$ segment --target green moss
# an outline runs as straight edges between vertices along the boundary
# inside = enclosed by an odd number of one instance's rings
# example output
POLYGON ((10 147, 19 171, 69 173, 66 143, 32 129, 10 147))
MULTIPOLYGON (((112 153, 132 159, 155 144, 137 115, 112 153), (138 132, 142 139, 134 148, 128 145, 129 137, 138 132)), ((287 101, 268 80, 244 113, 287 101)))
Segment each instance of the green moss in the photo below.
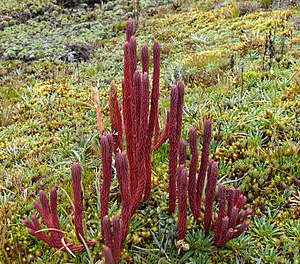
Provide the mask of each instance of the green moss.
MULTIPOLYGON (((219 162, 220 178, 233 185, 240 185, 248 197, 250 206, 258 216, 252 218, 251 227, 244 236, 230 242, 218 249, 212 245, 211 236, 204 236, 201 226, 190 219, 187 240, 191 250, 179 254, 173 239, 176 233, 176 221, 167 215, 168 144, 164 145, 153 157, 153 201, 143 205, 140 211, 132 221, 132 226, 123 255, 125 260, 139 263, 180 262, 224 263, 243 262, 287 263, 299 258, 299 219, 299 182, 300 178, 299 125, 300 79, 299 72, 299 29, 295 23, 299 12, 295 9, 265 11, 253 8, 243 14, 240 1, 199 1, 195 4, 182 2, 176 11, 170 3, 158 8, 142 0, 139 16, 140 22, 137 32, 138 43, 147 42, 151 39, 158 39, 162 44, 161 97, 160 110, 165 119, 165 110, 169 104, 169 92, 171 85, 183 78, 186 86, 183 138, 187 138, 187 132, 190 126, 197 126, 201 132, 203 117, 212 117, 214 127, 211 156, 219 162), (266 37, 270 29, 277 32, 274 38, 275 56, 270 70, 263 68, 266 37)), ((71 194, 70 175, 70 164, 78 159, 84 166, 84 194, 87 211, 85 215, 88 235, 102 245, 101 233, 99 229, 99 216, 96 178, 101 178, 99 145, 93 99, 93 87, 99 88, 105 127, 109 127, 107 103, 109 82, 113 79, 121 92, 123 64, 122 46, 125 38, 125 22, 128 15, 132 15, 137 8, 118 1, 105 12, 101 8, 85 11, 80 8, 71 12, 49 2, 33 1, 32 11, 40 12, 46 4, 48 9, 41 15, 24 23, 13 21, 15 25, 9 25, 9 21, 3 21, 4 30, 0 32, 2 60, 0 66, 0 164, 0 214, 4 216, 0 226, 0 259, 6 262, 58 263, 63 262, 88 263, 87 253, 73 259, 69 254, 55 253, 42 243, 31 237, 21 223, 33 210, 32 202, 41 188, 48 192, 53 185, 59 188, 61 224, 72 239, 75 235, 69 215, 72 210, 65 192, 71 194), (91 47, 92 52, 88 60, 69 63, 63 60, 71 45, 78 47, 91 47)), ((27 1, 5 1, 0 10, 9 10, 9 16, 20 11, 31 12, 27 1)), ((95 260, 100 259, 102 249, 100 245, 91 251, 95 260)), ((118 212, 118 197, 114 195, 111 213, 118 212)), ((115 180, 112 187, 118 187, 115 180)))

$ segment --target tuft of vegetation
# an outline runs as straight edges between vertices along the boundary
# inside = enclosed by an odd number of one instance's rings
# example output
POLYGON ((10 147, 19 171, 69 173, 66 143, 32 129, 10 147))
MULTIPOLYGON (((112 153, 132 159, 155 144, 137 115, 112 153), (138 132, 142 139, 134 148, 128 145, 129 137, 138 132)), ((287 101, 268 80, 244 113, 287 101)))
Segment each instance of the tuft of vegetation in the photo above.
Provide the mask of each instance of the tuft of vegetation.
MULTIPOLYGON (((122 72, 122 50, 126 18, 131 17, 138 19, 137 38, 141 44, 155 38, 162 44, 161 97, 158 113, 166 118, 165 110, 169 108, 169 93, 171 85, 182 79, 185 81, 185 102, 183 113, 183 138, 188 139, 187 131, 192 125, 202 131, 203 119, 212 117, 215 126, 212 136, 210 157, 219 162, 219 180, 236 187, 240 184, 256 216, 251 217, 251 228, 242 236, 218 248, 213 243, 213 237, 204 235, 203 227, 188 217, 186 243, 176 245, 177 220, 167 215, 168 144, 154 153, 152 179, 152 199, 141 206, 130 224, 130 231, 121 257, 124 262, 145 263, 214 263, 292 263, 299 258, 299 191, 300 187, 299 104, 300 85, 299 64, 299 8, 290 1, 274 1, 267 9, 255 1, 136 1, 132 4, 120 1, 85 7, 67 8, 54 2, 34 0, 28 5, 27 1, 7 1, 0 7, 0 51, 0 101, 0 214, 3 220, 0 224, 0 259, 7 263, 88 263, 102 258, 102 249, 96 246, 87 253, 74 255, 53 250, 29 235, 21 223, 30 214, 36 193, 42 188, 48 194, 51 186, 56 186, 62 204, 57 208, 61 227, 71 237, 75 237, 72 220, 72 207, 68 204, 71 187, 69 167, 77 160, 83 167, 83 191, 87 237, 101 243, 99 221, 100 208, 98 203, 101 166, 97 126, 93 98, 93 88, 98 87, 104 127, 109 128, 108 103, 110 81, 115 81, 120 96, 122 72)), ((112 179, 112 196, 118 201, 117 180, 112 179)), ((119 210, 116 203, 111 205, 109 214, 113 215, 119 210)))

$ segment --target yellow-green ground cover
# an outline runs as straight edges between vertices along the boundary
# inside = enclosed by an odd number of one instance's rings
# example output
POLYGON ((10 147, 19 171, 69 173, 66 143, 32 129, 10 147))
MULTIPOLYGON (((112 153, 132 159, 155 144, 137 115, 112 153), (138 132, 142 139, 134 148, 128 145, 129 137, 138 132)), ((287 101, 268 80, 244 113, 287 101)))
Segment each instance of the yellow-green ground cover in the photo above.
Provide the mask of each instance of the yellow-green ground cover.
MULTIPOLYGON (((123 262, 146 263, 298 263, 300 242, 300 53, 300 13, 297 5, 287 5, 281 8, 263 1, 187 1, 139 1, 129 4, 125 1, 115 1, 93 8, 82 6, 72 9, 66 9, 52 2, 7 1, 0 9, 0 133, 0 263, 86 263, 101 260, 103 241, 100 230, 98 196, 98 187, 101 182, 101 162, 93 94, 94 87, 99 89, 105 128, 109 131, 108 108, 109 84, 113 79, 121 92, 122 66, 123 55, 122 46, 125 39, 125 22, 128 17, 138 18, 137 37, 139 45, 157 39, 162 47, 162 67, 160 113, 165 119, 171 85, 182 79, 186 85, 183 125, 183 137, 187 138, 188 129, 192 126, 201 128, 204 117, 213 118, 213 138, 210 155, 220 163, 219 181, 241 187, 249 199, 248 203, 254 212, 249 229, 240 237, 217 249, 212 243, 212 236, 204 236, 201 225, 189 220, 187 240, 190 248, 186 253, 175 247, 176 217, 167 216, 168 143, 153 156, 153 182, 152 199, 141 207, 131 223, 131 228, 123 254, 123 262), (47 193, 55 185, 59 191, 59 208, 61 225, 67 237, 75 238, 72 220, 70 166, 78 160, 84 168, 83 179, 86 229, 88 237, 97 241, 98 246, 75 258, 66 253, 56 252, 30 235, 21 222, 33 212, 33 202, 39 189, 44 189, 47 193)), ((111 215, 117 211, 119 199, 117 181, 113 181, 111 215)))

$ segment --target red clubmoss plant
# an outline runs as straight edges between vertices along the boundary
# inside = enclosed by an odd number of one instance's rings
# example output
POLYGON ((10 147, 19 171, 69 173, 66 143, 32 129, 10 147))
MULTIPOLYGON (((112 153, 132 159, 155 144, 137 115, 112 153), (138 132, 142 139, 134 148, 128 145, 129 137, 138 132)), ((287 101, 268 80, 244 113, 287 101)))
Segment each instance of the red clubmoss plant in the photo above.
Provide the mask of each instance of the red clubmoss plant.
POLYGON ((144 72, 142 75, 141 89, 140 108, 140 116, 139 114, 140 120, 138 130, 138 134, 136 148, 136 164, 137 162, 136 171, 136 175, 139 179, 137 183, 137 188, 132 200, 132 207, 131 214, 133 214, 137 208, 142 198, 143 193, 145 192, 145 188, 147 177, 146 170, 149 169, 151 173, 151 159, 147 151, 147 132, 146 128, 148 127, 148 122, 149 114, 148 116, 149 100, 149 80, 148 73, 144 72))
POLYGON ((72 184, 74 196, 74 224, 77 238, 81 245, 76 245, 73 243, 69 243, 63 236, 63 234, 59 224, 57 210, 57 191, 55 187, 51 189, 50 196, 50 208, 49 205, 49 201, 44 191, 42 190, 39 191, 40 203, 36 201, 33 202, 35 208, 41 217, 48 229, 49 234, 47 235, 41 226, 36 216, 35 215, 31 215, 32 221, 31 223, 28 219, 24 219, 23 223, 27 228, 30 234, 43 241, 49 245, 49 246, 63 251, 72 253, 77 252, 82 252, 86 250, 84 243, 90 247, 95 246, 96 243, 85 238, 82 222, 83 218, 82 212, 83 208, 82 201, 81 176, 81 168, 78 163, 74 163, 71 170, 72 176, 72 184))
POLYGON ((72 180, 73 193, 74 201, 74 206, 75 210, 74 215, 74 224, 76 232, 77 239, 83 244, 83 240, 84 234, 82 221, 83 219, 83 204, 82 200, 83 200, 82 194, 81 183, 81 167, 79 163, 74 163, 71 168, 72 180))
POLYGON ((100 195, 100 200, 101 210, 100 215, 103 220, 104 216, 108 215, 109 203, 109 197, 110 189, 112 178, 112 154, 113 142, 113 138, 111 134, 106 135, 108 136, 104 136, 101 138, 102 166, 103 178, 103 182, 100 195))
POLYGON ((131 216, 130 212, 131 204, 131 196, 129 188, 128 162, 126 156, 124 153, 118 153, 116 157, 116 172, 120 187, 121 196, 121 200, 122 206, 121 204, 122 212, 122 226, 121 243, 123 244, 124 241, 128 233, 129 229, 129 225, 131 216))
MULTIPOLYGON (((191 128, 189 135, 189 140, 192 156, 190 164, 188 192, 189 194, 190 206, 195 219, 195 212, 200 216, 201 208, 201 202, 198 197, 202 197, 205 180, 206 179, 205 199, 204 210, 204 230, 207 235, 211 229, 213 217, 213 206, 215 195, 218 171, 218 164, 214 161, 209 159, 209 148, 211 137, 212 123, 209 118, 204 125, 204 134, 202 154, 202 159, 199 174, 197 179, 196 175, 198 158, 197 139, 196 128, 191 128)), ((242 195, 239 188, 229 188, 228 201, 226 198, 226 189, 225 185, 219 184, 218 201, 219 209, 214 226, 215 227, 214 242, 218 247, 232 239, 241 235, 248 226, 250 222, 247 218, 252 211, 249 209, 243 209, 246 204, 246 197, 242 195)), ((178 163, 180 167, 177 171, 178 191, 178 239, 184 239, 185 235, 184 226, 186 226, 186 219, 185 215, 187 210, 182 204, 184 194, 181 192, 186 192, 184 184, 180 183, 183 179, 181 174, 184 170, 185 163, 184 158, 186 154, 184 140, 177 144, 180 151, 178 163)), ((173 131, 174 134, 174 128, 170 127, 171 130, 170 135, 170 143, 173 131)), ((171 109, 170 120, 172 120, 172 107, 171 109)), ((171 161, 171 152, 170 159, 171 161)))
POLYGON ((212 217, 214 199, 217 181, 218 171, 218 164, 212 160, 209 162, 209 166, 207 174, 207 184, 205 192, 206 196, 205 202, 204 219, 204 229, 206 234, 208 234, 211 227, 212 217))
POLYGON ((201 163, 198 177, 197 186, 196 203, 195 214, 197 219, 200 215, 200 210, 202 202, 202 198, 205 180, 208 163, 209 158, 210 146, 212 131, 212 123, 211 119, 207 119, 204 124, 204 129, 203 140, 201 158, 201 163))
MULTIPOLYGON (((148 134, 147 145, 147 149, 151 150, 152 146, 152 138, 155 130, 155 126, 157 127, 156 131, 158 131, 159 130, 158 125, 158 110, 159 90, 160 68, 160 47, 159 43, 155 40, 153 47, 153 77, 152 86, 151 101, 151 105, 149 117, 148 134)), ((150 198, 151 184, 151 166, 147 166, 146 175, 146 182, 144 199, 147 200, 150 198)), ((148 155, 147 160, 150 164, 151 162, 151 156, 152 154, 150 150, 148 155)), ((155 138, 159 137, 155 134, 155 138)))
POLYGON ((168 188, 169 196, 169 204, 168 213, 170 214, 174 213, 176 204, 176 173, 178 160, 179 150, 180 137, 182 124, 182 118, 184 90, 184 86, 183 82, 179 82, 177 85, 172 87, 171 94, 170 112, 169 125, 170 123, 169 130, 169 140, 170 144, 169 155, 169 190, 168 188))
MULTIPOLYGON (((145 44, 142 49, 141 59, 142 63, 142 75, 137 71, 137 43, 134 34, 134 21, 130 18, 127 23, 126 32, 126 41, 124 45, 124 70, 122 108, 123 124, 126 140, 126 148, 129 164, 130 190, 132 197, 140 197, 140 188, 143 187, 144 199, 149 199, 151 187, 151 160, 153 148, 153 136, 158 138, 158 136, 154 135, 158 125, 158 107, 159 89, 160 67, 160 47, 158 42, 154 42, 153 49, 153 62, 154 64, 150 111, 149 108, 149 79, 149 53, 148 48, 145 44), (141 130, 146 131, 146 135, 143 131, 143 136, 140 135, 141 130), (141 151, 145 151, 142 158, 141 157, 141 151), (144 174, 140 174, 142 168, 144 174), (143 147, 139 146, 144 143, 143 147), (144 121, 147 117, 147 122, 144 121)), ((115 113, 119 113, 119 109, 117 106, 117 98, 113 96, 110 103, 111 119, 111 123, 114 124, 114 130, 118 132, 117 144, 120 148, 122 138, 120 128, 120 124, 115 113)))
POLYGON ((178 168, 177 174, 178 174, 177 180, 178 182, 178 233, 177 231, 178 239, 180 240, 185 238, 187 227, 186 228, 187 216, 188 209, 187 202, 187 173, 184 164, 178 168))
MULTIPOLYGON (((103 217, 102 222, 103 229, 102 231, 105 242, 106 247, 104 253, 107 262, 114 261, 110 263, 119 263, 120 258, 123 244, 129 231, 130 220, 134 211, 132 208, 132 203, 131 194, 129 188, 129 184, 128 161, 126 156, 124 153, 118 152, 116 156, 116 173, 120 187, 121 197, 121 205, 122 221, 118 216, 114 216, 112 222, 112 226, 109 216, 107 215, 103 217)), ((103 162, 108 162, 107 160, 103 160, 103 162)))
MULTIPOLYGON (((109 105, 110 109, 111 127, 113 134, 101 138, 102 154, 103 184, 100 196, 102 227, 102 231, 105 241, 104 255, 107 263, 119 263, 123 244, 129 231, 130 220, 137 209, 143 195, 145 199, 149 199, 151 187, 151 162, 152 152, 169 138, 170 144, 169 159, 169 215, 175 211, 177 193, 179 216, 178 238, 184 239, 186 232, 187 210, 187 188, 189 193, 190 205, 195 219, 199 218, 201 209, 202 197, 206 175, 208 174, 206 193, 204 219, 205 232, 208 233, 211 227, 213 202, 214 200, 218 169, 217 163, 211 161, 207 172, 209 157, 209 148, 211 137, 211 119, 206 120, 204 126, 203 147, 199 174, 196 178, 198 158, 197 140, 196 129, 191 129, 189 137, 192 154, 192 160, 190 164, 189 186, 185 167, 186 159, 186 141, 180 141, 184 94, 184 85, 182 81, 171 89, 171 103, 166 125, 161 135, 159 136, 158 108, 160 67, 160 47, 158 42, 154 42, 153 53, 153 73, 151 102, 149 98, 149 52, 147 46, 142 47, 142 75, 137 71, 137 43, 134 34, 134 20, 128 19, 126 34, 126 41, 124 45, 124 77, 122 85, 123 96, 122 103, 122 113, 118 101, 116 88, 112 83, 109 105), (116 170, 121 192, 122 205, 121 203, 122 220, 117 216, 113 217, 112 224, 108 215, 109 203, 109 192, 112 176, 112 151, 116 154, 116 170), (122 151, 123 140, 123 131, 125 132, 127 157, 122 151), (177 192, 176 185, 180 186, 177 192)), ((71 252, 84 252, 86 246, 94 246, 95 242, 86 240, 82 223, 83 213, 81 178, 81 166, 76 162, 72 167, 72 182, 74 197, 74 223, 77 238, 81 245, 66 243, 59 225, 57 211, 57 195, 55 187, 50 192, 50 208, 47 196, 43 191, 39 191, 40 203, 34 201, 34 206, 48 228, 49 236, 44 232, 36 216, 32 215, 32 223, 26 218, 23 223, 33 235, 47 243, 52 247, 71 252)), ((221 185, 218 196, 219 204, 219 211, 215 226, 215 234, 214 241, 218 247, 232 238, 239 236, 248 226, 249 222, 246 218, 252 212, 248 209, 243 211, 247 199, 237 190, 230 188, 228 198, 228 203, 226 212, 226 190, 221 185)), ((101 122, 97 123, 101 135, 103 131, 101 122)), ((100 119, 98 107, 96 119, 100 119)))
POLYGON ((126 41, 129 42, 131 37, 134 35, 134 20, 131 18, 130 17, 127 21, 126 30, 126 41))
POLYGON ((226 198, 226 185, 220 184, 218 188, 219 189, 218 196, 219 209, 218 214, 216 221, 215 228, 214 242, 218 247, 221 246, 230 240, 239 236, 245 231, 248 226, 249 226, 250 222, 247 218, 252 212, 248 207, 246 210, 243 209, 246 203, 246 197, 241 193, 239 188, 236 189, 232 187, 229 188, 228 201, 226 198), (227 211, 226 208, 226 202, 227 204, 227 211))
MULTIPOLYGON (((121 201, 122 222, 118 216, 114 216, 111 224, 108 214, 109 204, 109 192, 112 176, 112 163, 113 141, 112 135, 109 134, 101 138, 102 156, 103 182, 100 193, 100 197, 102 226, 102 232, 105 242, 106 247, 103 252, 108 263, 119 263, 121 253, 123 244, 129 231, 130 220, 136 209, 136 203, 132 208, 129 186, 128 159, 124 153, 118 152, 116 156, 116 174, 119 182, 122 202, 121 201)), ((72 253, 77 252, 82 252, 86 250, 85 243, 88 247, 95 246, 95 242, 86 239, 83 227, 83 201, 81 183, 81 167, 78 163, 74 163, 71 170, 74 201, 74 224, 77 238, 81 245, 77 245, 67 242, 64 238, 58 221, 57 206, 57 195, 56 188, 52 189, 50 195, 50 205, 47 197, 43 190, 39 191, 40 203, 34 201, 34 206, 49 230, 49 236, 44 232, 36 216, 32 214, 32 224, 27 218, 22 223, 27 227, 29 232, 37 238, 45 242, 50 246, 58 249, 72 253)), ((142 190, 139 195, 142 196, 142 190)))
POLYGON ((115 264, 111 249, 109 247, 105 246, 103 251, 104 255, 105 261, 106 264, 115 264))
POLYGON ((186 148, 187 144, 185 140, 181 140, 179 146, 179 165, 185 165, 186 163, 187 155, 186 148))
POLYGON ((122 247, 121 246, 121 223, 120 219, 117 215, 113 217, 112 221, 112 225, 109 217, 108 215, 104 217, 103 222, 103 234, 105 241, 104 255, 106 263, 119 263, 120 260, 122 247))
MULTIPOLYGON (((149 200, 151 191, 151 170, 152 166, 151 161, 153 151, 160 147, 170 136, 169 134, 171 123, 169 116, 167 116, 167 123, 161 135, 159 135, 158 109, 159 91, 160 67, 160 46, 158 42, 154 40, 153 49, 153 72, 151 96, 149 97, 150 92, 149 77, 149 51, 147 45, 143 45, 141 53, 142 73, 140 74, 137 68, 137 42, 134 36, 134 21, 130 18, 127 23, 126 32, 126 41, 124 45, 124 76, 122 84, 122 113, 119 107, 115 90, 110 100, 110 114, 112 129, 118 136, 114 137, 115 147, 115 154, 118 149, 122 149, 122 133, 125 132, 126 145, 126 149, 129 165, 130 191, 132 200, 134 197, 134 206, 131 208, 137 208, 141 200, 140 196, 141 188, 143 189, 144 200, 149 200), (123 125, 121 125, 119 112, 123 119, 123 125)), ((180 138, 180 134, 182 125, 182 113, 184 86, 183 82, 179 82, 176 87, 179 91, 176 120, 176 138, 180 138)), ((176 197, 172 197, 172 202, 176 201, 176 197)), ((178 159, 178 151, 175 158, 178 159)), ((175 190, 176 188, 176 179, 175 181, 175 190)), ((132 214, 134 213, 134 209, 132 209, 132 214)), ((172 178, 174 183, 174 175, 172 178)))
POLYGON ((169 137, 170 144, 169 155, 169 190, 168 188, 169 196, 169 206, 168 213, 171 214, 175 211, 176 201, 176 171, 178 159, 178 154, 179 140, 177 136, 176 129, 176 124, 178 105, 178 91, 177 86, 173 86, 171 92, 170 115, 170 125, 169 132, 170 130, 169 137))
MULTIPOLYGON (((112 129, 117 132, 118 136, 115 140, 115 150, 117 145, 121 149, 122 132, 120 128, 122 127, 125 133, 126 143, 126 148, 129 164, 130 189, 131 197, 134 198, 134 209, 139 205, 141 188, 144 188, 144 200, 150 199, 151 183, 151 165, 152 152, 158 148, 169 138, 171 143, 171 148, 176 150, 172 156, 170 164, 171 178, 170 190, 176 189, 176 173, 178 154, 178 146, 182 125, 182 120, 184 85, 182 81, 175 86, 178 91, 178 102, 170 107, 170 113, 167 117, 167 123, 161 135, 159 135, 158 109, 159 91, 160 67, 160 46, 158 42, 154 40, 153 49, 153 73, 151 99, 149 100, 150 89, 149 88, 149 53, 147 45, 144 45, 141 52, 142 74, 139 74, 137 67, 137 43, 134 34, 134 21, 130 18, 127 23, 126 32, 126 41, 124 45, 124 78, 122 84, 123 97, 122 98, 122 105, 123 127, 117 119, 118 113, 120 113, 117 100, 115 94, 111 96, 110 105, 112 129), (176 130, 171 134, 171 126, 176 130), (171 120, 171 114, 173 119, 171 120)), ((171 199, 170 212, 174 212, 174 206, 176 202, 175 192, 171 199)))
POLYGON ((142 70, 142 74, 146 72, 148 73, 149 71, 149 53, 148 46, 145 44, 144 44, 141 50, 141 54, 142 70))
POLYGON ((199 154, 198 149, 197 135, 197 131, 195 127, 190 128, 189 137, 189 142, 192 156, 189 168, 189 182, 188 187, 189 201, 192 213, 194 217, 194 219, 197 219, 197 214, 196 210, 197 206, 196 199, 196 178, 198 162, 198 158, 199 154))

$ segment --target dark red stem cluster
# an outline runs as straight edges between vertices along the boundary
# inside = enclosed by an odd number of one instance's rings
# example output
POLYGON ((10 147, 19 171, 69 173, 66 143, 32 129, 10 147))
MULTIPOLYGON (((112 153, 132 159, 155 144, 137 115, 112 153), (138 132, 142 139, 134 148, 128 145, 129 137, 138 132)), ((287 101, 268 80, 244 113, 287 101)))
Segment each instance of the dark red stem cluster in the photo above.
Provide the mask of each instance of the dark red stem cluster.
POLYGON ((121 202, 121 212, 122 216, 121 220, 118 216, 114 216, 111 223, 108 213, 109 209, 109 195, 112 176, 112 164, 113 142, 113 138, 111 134, 106 135, 108 136, 102 136, 101 140, 102 156, 103 182, 101 190, 101 195, 100 199, 101 207, 102 231, 105 243, 104 255, 107 263, 119 263, 120 258, 123 245, 129 231, 130 221, 131 218, 135 212, 142 197, 142 193, 140 193, 139 200, 135 200, 136 195, 132 196, 130 189, 129 164, 126 154, 121 152, 117 152, 115 160, 116 174, 120 186, 121 202))
POLYGON ((246 229, 249 226, 250 222, 247 218, 252 212, 248 207, 246 210, 243 209, 246 204, 247 198, 241 193, 239 188, 230 187, 228 190, 224 184, 220 184, 218 187, 218 204, 219 206, 218 215, 216 219, 215 226, 214 243, 218 246, 220 246, 232 239, 236 238, 242 234, 246 229), (226 194, 228 191, 228 196, 226 199, 226 194))
POLYGON ((40 223, 35 214, 31 215, 32 221, 31 223, 27 218, 22 222, 27 228, 30 234, 43 241, 51 247, 70 253, 78 252, 82 252, 86 250, 85 244, 89 247, 95 246, 96 243, 85 238, 82 221, 83 217, 82 188, 81 190, 81 167, 78 163, 74 163, 71 170, 74 199, 74 224, 77 238, 81 245, 75 245, 75 243, 71 243, 65 239, 59 223, 57 211, 57 191, 55 187, 50 191, 50 203, 47 196, 43 190, 39 190, 40 204, 35 200, 33 204, 38 213, 47 227, 47 233, 42 228, 40 223))
MULTIPOLYGON (((122 85, 123 96, 121 105, 119 104, 116 85, 112 83, 109 103, 112 134, 101 137, 103 182, 100 192, 100 215, 102 226, 102 232, 105 242, 104 254, 106 263, 113 264, 119 263, 124 242, 129 231, 130 220, 135 213, 141 201, 150 198, 151 185, 152 153, 168 139, 170 143, 169 158, 169 203, 168 214, 175 213, 177 199, 178 205, 178 239, 185 239, 189 203, 193 216, 196 220, 200 219, 201 210, 204 206, 204 230, 207 235, 214 225, 214 243, 219 247, 231 239, 239 236, 249 225, 248 217, 251 212, 250 208, 244 210, 247 198, 237 189, 231 187, 227 190, 225 185, 220 184, 218 188, 218 203, 219 209, 217 217, 214 217, 213 212, 218 173, 218 164, 214 161, 209 159, 210 145, 212 133, 212 121, 208 118, 204 123, 204 128, 200 167, 198 172, 199 156, 197 134, 197 130, 192 127, 189 133, 189 142, 191 153, 191 159, 188 170, 186 169, 187 151, 187 142, 180 139, 182 127, 182 121, 184 94, 184 84, 182 80, 171 88, 170 108, 167 115, 167 121, 163 131, 159 135, 158 108, 160 69, 160 48, 159 43, 155 41, 153 45, 153 68, 152 89, 150 93, 149 68, 149 51, 147 45, 142 46, 141 54, 142 72, 138 72, 137 42, 134 36, 134 21, 130 18, 127 23, 126 34, 126 41, 124 45, 124 77, 122 85), (109 216, 109 198, 113 167, 113 152, 115 157, 116 176, 119 182, 121 198, 121 218, 116 215, 111 220, 109 216), (126 154, 123 153, 123 133, 126 140, 126 154), (205 197, 203 206, 203 195, 205 197)), ((57 207, 57 188, 52 188, 49 201, 44 191, 39 191, 40 203, 34 200, 34 206, 48 230, 43 230, 35 214, 31 216, 32 222, 26 219, 22 222, 33 236, 45 242, 51 247, 72 253, 86 251, 86 246, 90 247, 95 246, 95 242, 86 239, 83 224, 83 200, 81 182, 81 168, 78 163, 74 163, 71 170, 74 201, 74 223, 77 239, 81 245, 71 243, 65 239, 58 220, 57 207)))
MULTIPOLYGON (((169 127, 172 123, 167 120, 167 124, 161 134, 159 134, 158 110, 160 69, 160 46, 158 42, 154 40, 153 47, 153 67, 152 88, 150 91, 149 52, 147 45, 143 45, 140 58, 142 66, 140 72, 138 68, 137 43, 134 33, 134 21, 130 18, 127 22, 126 33, 126 41, 124 45, 124 76, 122 84, 122 110, 119 104, 115 85, 112 85, 109 107, 110 111, 111 127, 114 137, 114 149, 115 153, 123 150, 123 134, 125 134, 126 144, 126 150, 129 164, 130 192, 134 204, 133 208, 137 207, 142 198, 147 201, 150 197, 151 189, 151 175, 152 163, 151 165, 152 152, 160 146, 167 140, 168 136, 169 127)), ((181 125, 177 130, 176 135, 181 129, 181 125)), ((180 99, 183 105, 183 96, 180 99)), ((183 87, 183 83, 177 84, 183 87)), ((178 113, 180 117, 181 108, 178 113)))
MULTIPOLYGON (((204 230, 207 235, 214 225, 214 242, 217 246, 221 246, 228 241, 241 235, 248 226, 250 222, 247 218, 251 213, 250 209, 243 210, 246 204, 246 197, 241 193, 239 188, 235 189, 231 186, 228 191, 228 199, 226 195, 226 186, 222 184, 219 185, 218 200, 219 211, 214 224, 213 208, 215 196, 218 174, 218 163, 209 159, 209 153, 212 130, 212 122, 208 118, 204 123, 203 146, 201 156, 201 162, 198 174, 197 175, 198 158, 199 154, 197 144, 197 132, 195 128, 191 128, 189 135, 189 140, 192 158, 189 167, 189 173, 187 178, 186 173, 185 164, 186 152, 185 141, 180 141, 177 145, 179 149, 179 155, 178 166, 176 174, 178 185, 178 189, 177 193, 178 199, 178 239, 185 239, 187 216, 188 209, 186 201, 187 192, 189 199, 189 204, 195 220, 198 220, 201 212, 204 188, 206 182, 204 206, 204 230)), ((171 193, 169 193, 170 198, 169 205, 175 209, 175 205, 172 204, 171 193)), ((177 164, 173 165, 175 169, 177 164)), ((173 151, 176 151, 174 147, 173 151)), ((170 159, 171 161, 171 152, 170 159)))

